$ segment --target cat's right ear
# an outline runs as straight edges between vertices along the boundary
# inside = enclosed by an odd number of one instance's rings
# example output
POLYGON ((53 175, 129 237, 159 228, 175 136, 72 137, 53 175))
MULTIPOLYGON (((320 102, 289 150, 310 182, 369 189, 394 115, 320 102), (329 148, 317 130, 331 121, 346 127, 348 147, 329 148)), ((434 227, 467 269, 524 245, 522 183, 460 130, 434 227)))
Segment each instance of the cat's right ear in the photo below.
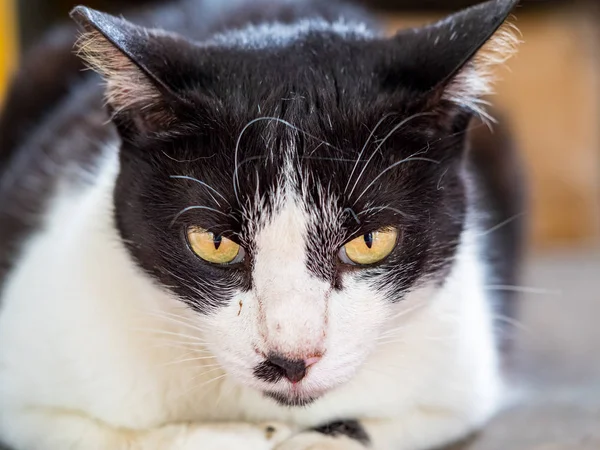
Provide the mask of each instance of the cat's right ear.
POLYGON ((70 15, 83 31, 76 45, 78 54, 90 68, 102 75, 106 83, 106 100, 116 123, 130 128, 134 127, 136 132, 157 132, 165 129, 175 121, 178 106, 185 104, 186 100, 178 90, 176 81, 172 74, 181 72, 182 56, 187 48, 192 48, 192 44, 180 36, 134 25, 126 20, 79 5, 73 9, 70 15))
POLYGON ((385 61, 383 66, 387 68, 387 84, 393 86, 408 86, 434 104, 445 101, 465 111, 488 117, 483 106, 487 103, 481 99, 492 93, 494 67, 502 64, 515 54, 519 40, 514 28, 505 22, 520 0, 489 0, 468 8, 427 26, 401 31, 386 43, 385 61))

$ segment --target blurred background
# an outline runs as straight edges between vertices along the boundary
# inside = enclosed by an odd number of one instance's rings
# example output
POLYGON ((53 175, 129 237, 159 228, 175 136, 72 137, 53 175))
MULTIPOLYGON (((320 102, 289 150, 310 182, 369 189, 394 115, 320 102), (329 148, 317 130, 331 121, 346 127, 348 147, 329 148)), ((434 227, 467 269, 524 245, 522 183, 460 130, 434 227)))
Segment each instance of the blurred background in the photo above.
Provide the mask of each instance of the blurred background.
MULTIPOLYGON (((512 21, 521 29, 523 43, 517 56, 500 70, 494 103, 512 128, 529 178, 529 207, 527 213, 529 243, 522 285, 495 288, 513 290, 522 294, 518 319, 506 318, 506 326, 513 327, 517 342, 512 365, 527 400, 500 418, 475 442, 467 445, 469 449, 562 450, 600 449, 600 271, 600 0, 523 0, 512 21)), ((0 103, 8 81, 22 53, 51 25, 66 20, 69 9, 79 2, 68 0, 0 0, 0 103)), ((373 7, 388 25, 390 31, 427 22, 455 10, 479 2, 475 0, 362 0, 364 4, 373 7)), ((113 13, 149 2, 117 0, 80 0, 87 5, 113 13)))

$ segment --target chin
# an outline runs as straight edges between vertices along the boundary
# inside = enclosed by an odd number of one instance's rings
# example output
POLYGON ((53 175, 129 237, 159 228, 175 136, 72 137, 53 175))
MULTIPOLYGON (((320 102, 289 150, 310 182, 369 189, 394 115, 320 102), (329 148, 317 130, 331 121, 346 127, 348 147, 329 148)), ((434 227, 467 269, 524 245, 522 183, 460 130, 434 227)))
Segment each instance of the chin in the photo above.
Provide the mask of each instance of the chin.
POLYGON ((266 387, 267 388, 260 389, 264 396, 272 399, 280 405, 290 407, 304 407, 310 405, 324 396, 334 388, 325 388, 321 387, 317 388, 309 381, 307 385, 304 381, 294 385, 286 381, 282 380, 284 387, 278 385, 279 389, 266 387))
POLYGON ((264 391, 264 395, 276 401, 280 405, 290 407, 304 407, 309 405, 319 399, 323 395, 311 395, 296 393, 284 393, 280 392, 264 391))

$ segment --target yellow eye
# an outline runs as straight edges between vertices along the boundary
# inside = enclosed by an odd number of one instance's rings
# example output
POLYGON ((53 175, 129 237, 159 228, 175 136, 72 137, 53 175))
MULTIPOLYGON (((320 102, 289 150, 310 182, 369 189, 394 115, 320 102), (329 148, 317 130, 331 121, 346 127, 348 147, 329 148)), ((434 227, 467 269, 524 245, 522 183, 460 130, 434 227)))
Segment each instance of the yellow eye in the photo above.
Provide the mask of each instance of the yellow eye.
POLYGON ((231 240, 225 237, 216 235, 206 230, 199 227, 189 227, 187 231, 188 240, 190 247, 195 254, 206 261, 217 264, 226 264, 238 262, 242 260, 244 255, 243 249, 237 244, 231 240))
POLYGON ((350 264, 366 265, 375 263, 381 261, 391 253, 397 243, 398 231, 394 228, 386 228, 373 232, 367 233, 345 244, 340 250, 340 259, 344 262, 350 264))

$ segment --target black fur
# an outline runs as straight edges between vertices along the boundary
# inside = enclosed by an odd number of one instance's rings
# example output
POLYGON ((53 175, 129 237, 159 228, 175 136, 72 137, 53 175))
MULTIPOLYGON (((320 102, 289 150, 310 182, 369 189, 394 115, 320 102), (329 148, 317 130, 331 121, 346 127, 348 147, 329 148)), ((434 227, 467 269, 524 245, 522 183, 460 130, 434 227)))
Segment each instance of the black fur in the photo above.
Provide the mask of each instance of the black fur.
POLYGON ((264 391, 264 395, 270 398, 276 402, 280 405, 290 407, 304 407, 309 405, 316 401, 319 397, 310 397, 290 396, 289 394, 285 394, 277 392, 269 391, 264 391))
MULTIPOLYGON (((442 283, 455 254, 470 203, 464 181, 473 174, 487 179, 491 173, 485 163, 477 160, 478 145, 473 148, 474 160, 465 164, 467 131, 472 112, 442 99, 447 84, 500 25, 516 1, 496 0, 469 10, 435 26, 403 32, 391 39, 383 38, 369 15, 357 8, 322 0, 291 2, 249 1, 232 12, 225 3, 183 0, 176 4, 128 17, 141 25, 160 27, 180 33, 185 39, 153 34, 149 39, 143 29, 102 14, 79 8, 74 17, 89 31, 98 29, 136 64, 161 97, 154 105, 142 97, 136 109, 103 108, 100 78, 90 73, 80 74, 81 63, 70 54, 77 33, 67 27, 28 56, 11 91, 0 124, 0 290, 26 239, 37 230, 59 181, 80 185, 94 178, 81 176, 82 170, 93 175, 108 151, 104 142, 118 143, 121 167, 114 193, 114 221, 133 261, 157 282, 180 295, 192 308, 207 314, 230 301, 235 289, 250 289, 256 223, 268 219, 277 207, 273 194, 289 177, 285 170, 287 160, 311 219, 307 230, 308 268, 335 289, 344 289, 342 273, 355 270, 396 301, 420 280, 434 279, 442 283), (388 225, 400 229, 399 245, 385 261, 365 269, 343 264, 337 258, 338 249, 348 240, 388 225), (185 228, 195 224, 235 240, 247 250, 247 260, 237 265, 217 266, 204 263, 189 250, 185 240, 185 228), (275 20, 283 24, 266 36, 256 30, 214 39, 215 34, 275 20), (311 19, 315 29, 280 44, 272 41, 286 34, 284 26, 311 19), (314 24, 340 19, 367 24, 343 35, 314 24), (39 54, 53 58, 49 65, 39 54), (186 210, 193 205, 211 208, 186 210)), ((496 179, 483 185, 497 212, 489 216, 500 219, 520 209, 516 195, 505 195, 496 179)), ((345 435, 368 444, 368 436, 356 421, 342 421, 315 429, 323 434, 345 435)), ((510 284, 518 251, 511 247, 499 257, 498 284, 510 284)), ((257 367, 254 375, 268 381, 277 382, 284 374, 271 363, 257 367)), ((267 393, 280 403, 295 406, 307 405, 315 399, 267 393)), ((488 240, 489 247, 507 247, 508 235, 488 240)))
MULTIPOLYGON (((488 263, 488 284, 495 302, 494 308, 499 319, 500 341, 504 350, 510 349, 512 333, 507 330, 506 321, 516 317, 518 313, 518 294, 509 287, 520 284, 521 263, 525 244, 527 221, 527 204, 525 180, 522 166, 508 122, 504 118, 494 129, 493 133, 481 123, 474 123, 470 131, 470 144, 468 158, 477 188, 477 209, 485 212, 480 219, 485 241, 481 258, 488 263)), ((494 115, 500 118, 499 112, 494 115)))
POLYGON ((370 442, 369 435, 359 421, 353 420, 342 420, 340 421, 332 422, 325 425, 314 428, 313 430, 319 433, 335 437, 340 436, 344 436, 357 441, 366 446, 369 446, 370 442))
POLYGON ((438 26, 403 32, 391 39, 382 37, 367 14, 336 2, 308 1, 296 3, 249 2, 227 16, 224 9, 201 15, 203 5, 191 1, 138 17, 140 23, 163 26, 203 45, 165 35, 147 35, 141 28, 91 10, 77 9, 73 15, 86 30, 98 30, 141 69, 150 85, 161 93, 159 102, 121 111, 112 106, 112 125, 99 124, 104 117, 93 75, 79 92, 46 101, 50 120, 24 114, 32 128, 31 136, 0 149, 7 161, 0 196, 3 200, 0 227, 11 239, 1 251, 6 272, 20 241, 36 224, 17 209, 30 204, 34 215, 41 210, 57 174, 36 173, 36 163, 21 162, 42 155, 54 163, 81 159, 93 164, 102 152, 96 143, 121 137, 121 168, 114 194, 116 225, 135 262, 158 282, 179 294, 194 308, 204 314, 229 301, 235 289, 250 289, 255 222, 268 219, 275 207, 273 194, 281 183, 287 154, 292 153, 292 175, 305 189, 302 194, 312 219, 308 229, 309 269, 337 289, 343 289, 341 273, 356 270, 396 301, 419 280, 433 277, 441 283, 454 255, 464 224, 467 201, 464 185, 464 142, 471 112, 442 99, 448 81, 500 25, 516 1, 499 0, 462 12, 438 26), (339 263, 336 252, 345 241, 385 226, 397 226, 401 232, 399 245, 383 263, 361 269, 339 263), (185 244, 185 228, 196 224, 236 241, 248 251, 245 262, 230 266, 209 265, 193 255, 185 244), (271 43, 286 31, 279 27, 267 36, 253 30, 234 37, 212 38, 215 32, 277 20, 286 25, 315 17, 329 23, 343 16, 349 22, 366 21, 368 30, 341 34, 318 28, 283 43, 271 43), (90 117, 97 121, 88 133, 98 139, 91 143, 77 121, 90 117), (147 113, 156 109, 169 117, 168 124, 147 113), (38 187, 25 186, 26 177, 35 177, 38 187), (190 205, 211 208, 186 210, 190 205), (210 278, 212 288, 207 290, 205 280, 210 278))
POLYGON ((273 354, 268 356, 267 360, 256 367, 253 374, 258 378, 268 382, 276 382, 285 376, 292 382, 299 382, 306 374, 307 368, 305 362, 302 360, 291 360, 277 355, 273 354))
POLYGON ((284 377, 284 372, 281 367, 278 366, 267 360, 260 364, 255 368, 253 373, 257 378, 270 383, 274 383, 280 380, 284 377))
MULTIPOLYGON (((453 259, 470 202, 487 214, 486 229, 522 211, 517 186, 504 183, 513 173, 510 164, 501 165, 499 141, 473 139, 472 159, 464 160, 471 112, 442 99, 447 83, 500 24, 515 1, 499 0, 463 13, 439 26, 401 33, 391 40, 381 37, 371 18, 360 9, 318 0, 291 3, 249 2, 236 11, 197 0, 184 0, 175 5, 132 16, 138 24, 165 27, 203 45, 157 35, 144 43, 144 32, 110 17, 79 11, 78 19, 89 31, 101 26, 109 38, 112 25, 128 32, 126 41, 113 39, 146 74, 147 80, 163 94, 157 108, 171 117, 167 127, 144 110, 106 110, 102 105, 102 88, 97 75, 80 72, 81 63, 70 54, 77 33, 70 27, 57 32, 28 56, 10 92, 0 126, 0 290, 26 239, 36 231, 58 182, 85 184, 94 177, 81 177, 82 169, 92 175, 108 151, 102 143, 119 142, 121 168, 114 193, 114 221, 135 263, 159 283, 173 290, 198 312, 207 313, 231 300, 232 291, 251 288, 255 224, 268 219, 276 207, 273 194, 284 180, 285 159, 292 153, 292 175, 298 182, 311 221, 308 225, 308 269, 337 289, 343 289, 342 273, 355 270, 397 302, 417 282, 432 278, 442 283, 453 259), (343 35, 319 29, 282 44, 261 46, 274 37, 247 32, 251 46, 239 46, 240 36, 212 39, 215 33, 276 20, 285 25, 316 16, 328 23, 344 16, 349 22, 364 21, 373 36, 360 32, 343 35), (385 226, 395 226, 400 230, 399 245, 385 261, 367 268, 344 265, 336 258, 340 246, 350 239, 385 226), (196 224, 235 240, 247 250, 246 261, 229 267, 206 264, 190 252, 185 240, 185 227, 196 224), (476 179, 485 198, 468 199, 465 179, 476 179), (212 208, 179 213, 193 204, 212 208), (51 65, 38 55, 52 55, 51 65), (431 47, 437 36, 443 44, 431 47), (451 40, 454 27, 461 31, 451 40), (489 169, 503 167, 502 174, 489 169)), ((518 265, 519 221, 490 236, 485 251, 492 256, 496 284, 513 284, 518 265)), ((367 445, 368 436, 356 421, 340 421, 315 429, 321 433, 348 436, 367 445)), ((279 366, 267 362, 255 369, 256 377, 275 383, 285 375, 279 366)), ((266 392, 280 404, 300 407, 316 400, 266 392)))

